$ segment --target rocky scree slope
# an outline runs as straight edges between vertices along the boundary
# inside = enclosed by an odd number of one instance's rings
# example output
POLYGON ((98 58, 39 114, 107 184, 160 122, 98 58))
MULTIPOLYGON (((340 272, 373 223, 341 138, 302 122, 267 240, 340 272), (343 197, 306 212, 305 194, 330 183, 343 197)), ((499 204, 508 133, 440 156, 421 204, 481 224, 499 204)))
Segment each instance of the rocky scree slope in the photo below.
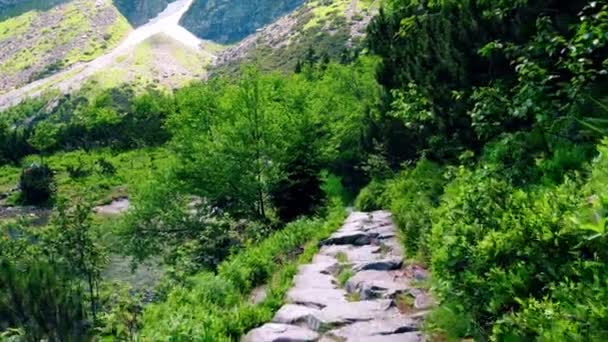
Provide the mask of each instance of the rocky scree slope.
POLYGON ((341 228, 328 239, 322 243, 322 247, 311 263, 300 267, 292 288, 286 295, 287 304, 280 308, 271 322, 251 331, 243 338, 244 342, 314 341, 343 341, 414 342, 426 340, 420 329, 426 312, 434 305, 433 299, 416 285, 428 277, 427 272, 420 266, 404 264, 403 254, 390 213, 383 211, 369 213, 357 212, 352 213, 341 228))

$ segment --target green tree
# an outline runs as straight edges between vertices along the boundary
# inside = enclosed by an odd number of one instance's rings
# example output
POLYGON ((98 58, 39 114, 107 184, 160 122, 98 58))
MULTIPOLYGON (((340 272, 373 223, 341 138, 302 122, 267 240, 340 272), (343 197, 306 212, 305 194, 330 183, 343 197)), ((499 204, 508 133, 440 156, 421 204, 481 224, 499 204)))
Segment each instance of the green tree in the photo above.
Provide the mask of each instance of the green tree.
POLYGON ((42 260, 31 259, 26 262, 15 263, 3 257, 0 260, 0 322, 14 328, 21 328, 26 340, 33 341, 45 340, 52 341, 86 341, 90 333, 87 327, 87 321, 84 306, 84 297, 79 288, 59 266, 42 260))
POLYGON ((44 164, 44 155, 52 150, 57 144, 57 140, 58 128, 52 124, 47 121, 43 121, 37 125, 32 136, 28 139, 28 143, 40 153, 41 160, 41 164, 44 164))
POLYGON ((182 171, 187 174, 188 180, 201 196, 209 199, 219 205, 237 212, 251 213, 260 218, 267 218, 267 203, 269 190, 283 175, 281 167, 284 158, 285 146, 289 140, 289 125, 292 114, 281 99, 284 82, 279 76, 261 76, 257 70, 248 69, 238 84, 206 89, 206 93, 220 99, 204 110, 204 114, 194 118, 190 113, 180 114, 169 121, 173 124, 175 138, 174 143, 181 153, 184 164, 182 171), (196 135, 188 125, 202 129, 196 135))
POLYGON ((90 306, 90 311, 94 321, 97 321, 99 283, 101 279, 101 272, 107 261, 107 256, 100 242, 100 238, 92 223, 92 207, 89 201, 79 200, 70 208, 68 202, 64 199, 60 199, 57 204, 57 213, 52 222, 52 229, 46 241, 53 249, 54 254, 60 257, 68 270, 76 277, 83 280, 86 284, 90 306))

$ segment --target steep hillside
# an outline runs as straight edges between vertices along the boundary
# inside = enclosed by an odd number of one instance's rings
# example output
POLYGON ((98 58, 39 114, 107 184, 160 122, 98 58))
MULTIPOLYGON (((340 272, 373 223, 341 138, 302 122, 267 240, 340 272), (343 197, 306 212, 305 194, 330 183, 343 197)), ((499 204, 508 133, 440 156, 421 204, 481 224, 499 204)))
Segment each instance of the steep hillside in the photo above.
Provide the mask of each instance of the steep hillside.
POLYGON ((241 40, 258 29, 270 23, 275 19, 294 10, 306 0, 285 0, 281 1, 267 0, 197 0, 183 18, 181 22, 183 26, 201 38, 222 43, 234 43, 241 40))
POLYGON ((0 22, 0 87, 0 94, 54 73, 78 62, 91 60, 118 43, 130 30, 129 24, 113 5, 110 0, 71 0, 45 11, 37 10, 28 11, 0 22))
POLYGON ((300 60, 307 59, 312 61, 324 58, 332 58, 347 59, 352 57, 344 55, 346 49, 358 46, 365 33, 365 28, 379 7, 379 1, 371 0, 310 0, 295 11, 281 18, 253 34, 234 46, 228 48, 218 56, 215 72, 235 72, 243 62, 254 62, 264 70, 274 70, 293 71, 300 60))

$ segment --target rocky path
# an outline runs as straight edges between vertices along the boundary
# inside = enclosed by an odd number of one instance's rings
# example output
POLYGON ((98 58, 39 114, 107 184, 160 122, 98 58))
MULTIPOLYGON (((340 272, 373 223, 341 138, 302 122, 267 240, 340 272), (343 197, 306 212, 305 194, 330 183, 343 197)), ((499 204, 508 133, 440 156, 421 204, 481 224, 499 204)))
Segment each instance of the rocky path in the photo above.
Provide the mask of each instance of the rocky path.
POLYGON ((287 293, 285 305, 278 311, 272 321, 251 331, 243 338, 243 342, 332 341, 409 342, 426 340, 419 330, 426 311, 433 305, 431 297, 415 286, 427 278, 427 272, 420 267, 405 264, 402 251, 390 213, 383 211, 369 213, 353 212, 338 231, 322 243, 322 247, 311 263, 300 267, 292 289, 287 293))

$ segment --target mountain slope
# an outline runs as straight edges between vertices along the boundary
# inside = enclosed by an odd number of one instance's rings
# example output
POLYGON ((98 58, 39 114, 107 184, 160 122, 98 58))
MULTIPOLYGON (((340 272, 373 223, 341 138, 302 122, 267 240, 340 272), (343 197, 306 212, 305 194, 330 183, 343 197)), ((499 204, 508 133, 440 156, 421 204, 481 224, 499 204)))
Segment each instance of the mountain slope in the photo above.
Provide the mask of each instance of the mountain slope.
POLYGON ((66 68, 78 62, 91 60, 117 44, 131 29, 127 21, 116 9, 109 0, 71 0, 63 3, 46 11, 32 10, 0 22, 0 87, 0 94, 66 68))
POLYGON ((265 25, 269 24, 277 18, 298 8, 306 0, 285 0, 281 1, 269 0, 197 0, 182 19, 181 24, 189 30, 201 38, 222 43, 236 43, 265 25))
MULTIPOLYGON (((254 61, 264 70, 293 70, 299 61, 311 57, 311 46, 316 50, 314 58, 341 56, 346 48, 356 45, 365 25, 377 7, 373 0, 307 0, 299 7, 303 0, 285 0, 278 5, 269 1, 245 2, 238 0, 138 0, 131 2, 120 0, 67 0, 46 11, 44 6, 0 22, 0 109, 19 103, 25 97, 35 97, 54 88, 65 94, 80 88, 90 80, 96 85, 104 87, 116 86, 123 82, 131 82, 141 86, 150 84, 173 88, 190 80, 205 78, 208 67, 220 72, 237 70, 241 63, 254 61), (226 46, 197 38, 186 28, 179 25, 186 25, 203 37, 208 37, 218 42, 240 40, 236 45, 226 46), (167 7, 147 24, 133 29, 131 24, 136 25, 147 20, 169 1, 167 7), (293 11, 264 27, 259 27, 286 11, 293 11), (142 45, 143 41, 161 32, 165 35, 160 36, 142 45), (174 59, 177 53, 182 61, 174 59), (253 31, 246 39, 240 39, 253 31), (180 42, 170 42, 171 38, 180 42)), ((21 4, 34 3, 37 0, 29 0, 21 4)))
POLYGON ((113 0, 114 5, 127 19, 135 27, 145 24, 150 19, 154 17, 165 9, 167 5, 176 0, 113 0))
POLYGON ((262 70, 274 70, 293 71, 300 60, 307 59, 336 58, 351 58, 344 55, 348 49, 358 46, 361 39, 365 33, 365 28, 379 7, 379 1, 371 0, 310 0, 295 11, 282 17, 273 23, 259 30, 239 43, 226 49, 218 57, 215 70, 219 72, 233 72, 238 70, 240 64, 252 62, 257 64, 262 70))

